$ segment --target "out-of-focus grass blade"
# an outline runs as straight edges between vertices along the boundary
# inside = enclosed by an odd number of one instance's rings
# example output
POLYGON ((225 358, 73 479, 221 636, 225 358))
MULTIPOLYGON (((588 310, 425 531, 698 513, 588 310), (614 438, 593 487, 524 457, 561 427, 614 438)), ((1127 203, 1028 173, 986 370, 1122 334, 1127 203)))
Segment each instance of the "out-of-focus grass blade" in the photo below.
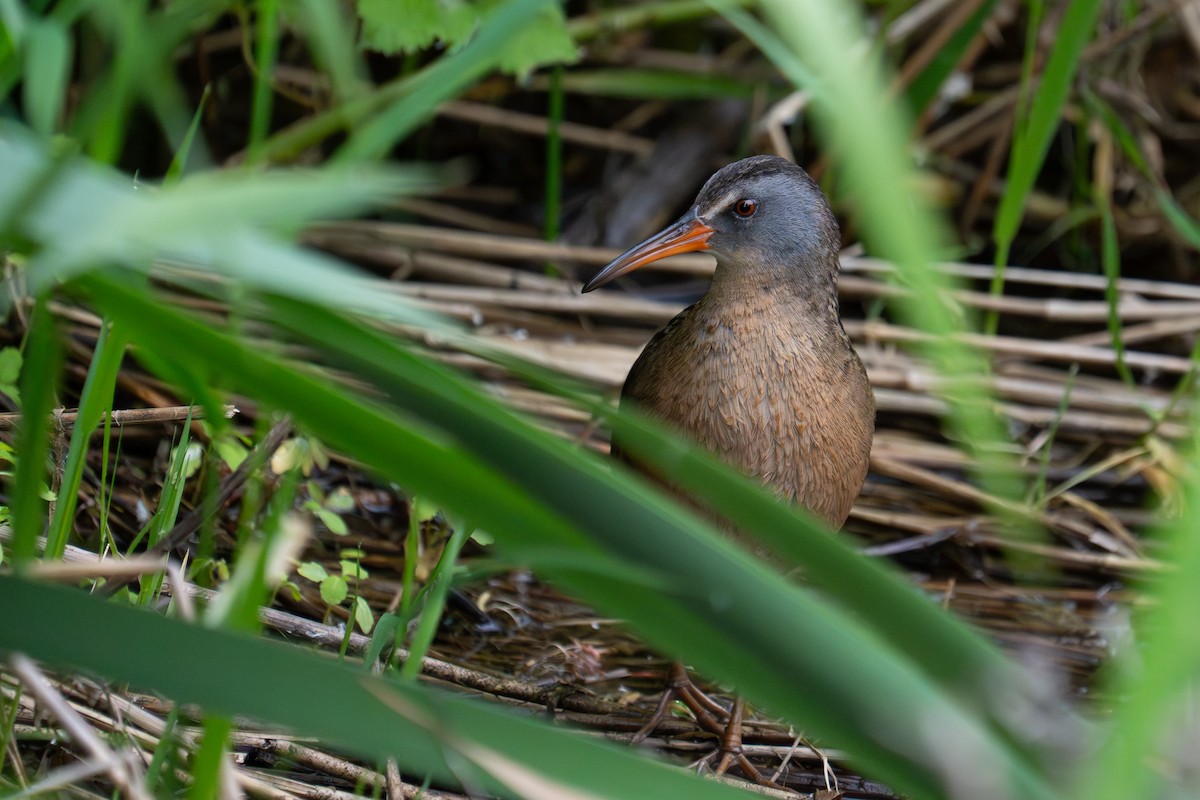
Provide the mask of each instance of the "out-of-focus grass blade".
MULTIPOLYGON (((995 262, 997 270, 990 289, 994 295, 1003 291, 1004 272, 1011 246, 1020 225, 1026 201, 1047 154, 1052 138, 1060 123, 1061 116, 1082 51, 1094 32, 1097 16, 1102 5, 1101 0, 1071 0, 1058 25, 1055 40, 1032 101, 1027 121, 1015 128, 1004 190, 994 223, 993 234, 997 249, 995 262)), ((986 328, 990 333, 995 331, 999 318, 994 314, 989 314, 986 328)))
POLYGON ((1192 247, 1200 249, 1200 226, 1167 190, 1151 168, 1133 135, 1109 105, 1092 92, 1084 92, 1083 97, 1089 113, 1101 119, 1125 155, 1152 185, 1156 199, 1168 222, 1192 247))
POLYGON ((73 46, 69 29, 53 17, 46 17, 29 26, 25 43, 25 85, 22 94, 25 114, 31 126, 40 134, 48 136, 57 130, 66 96, 67 83, 71 70, 73 46))
MULTIPOLYGON (((832 533, 798 508, 775 502, 767 491, 701 450, 674 437, 653 421, 625 408, 619 411, 582 388, 573 391, 558 375, 461 337, 457 345, 505 367, 536 386, 574 402, 610 424, 637 459, 704 502, 771 551, 788 573, 800 566, 805 582, 846 608, 954 696, 988 698, 998 727, 1013 734, 1011 710, 1026 709, 1019 715, 1030 728, 1045 728, 1033 718, 1052 722, 1054 736, 1074 736, 1078 722, 1051 689, 1038 687, 1033 676, 1023 673, 994 646, 955 617, 944 612, 883 562, 862 557, 842 535, 832 533)), ((1028 741, 1031 749, 1045 746, 1045 742, 1028 741)))
POLYGON ((322 429, 326 440, 374 470, 487 527, 515 561, 527 563, 610 612, 619 614, 667 651, 687 657, 708 675, 732 682, 759 703, 851 750, 883 778, 922 797, 945 797, 959 770, 942 762, 938 735, 971 744, 972 775, 980 762, 993 765, 987 779, 1029 797, 1047 797, 1046 787, 1015 750, 955 698, 947 697, 856 620, 790 584, 721 537, 711 527, 636 480, 536 428, 421 359, 387 348, 384 340, 321 309, 280 299, 274 303, 271 316, 338 355, 341 363, 371 378, 413 417, 407 423, 209 329, 113 281, 96 276, 83 282, 94 302, 155 342, 159 354, 183 364, 223 364, 223 379, 236 391, 251 392, 267 404, 288 404, 298 422, 322 429), (938 736, 913 739, 913 718, 936 720, 938 736))
POLYGON ((24 364, 20 378, 20 391, 22 398, 22 420, 15 443, 17 458, 9 501, 14 535, 12 550, 13 562, 19 567, 35 556, 38 537, 42 535, 46 519, 46 501, 43 497, 47 474, 50 416, 64 355, 62 346, 53 316, 42 298, 34 307, 24 355, 24 364))
MULTIPOLYGON (((709 15, 713 9, 710 0, 660 0, 660 1, 612 7, 573 19, 567 24, 571 34, 578 42, 607 33, 618 33, 628 30, 677 23, 709 15)), ((749 6, 753 0, 729 0, 728 6, 749 6)))
POLYGON ((57 665, 78 667, 167 695, 179 703, 198 703, 210 714, 245 715, 309 734, 372 759, 395 758, 405 771, 455 786, 461 774, 446 763, 453 752, 458 768, 473 762, 484 792, 514 798, 517 794, 488 772, 495 764, 479 757, 490 753, 562 788, 559 795, 604 798, 683 797, 699 800, 733 800, 747 797, 743 792, 651 761, 630 751, 514 714, 489 703, 449 695, 367 674, 359 668, 274 642, 165 619, 145 611, 96 600, 76 590, 42 585, 3 575, 0 579, 0 606, 23 624, 0 626, 0 650, 23 653, 57 665))
POLYGON ((309 44, 316 62, 325 69, 331 80, 334 94, 338 101, 344 101, 360 93, 369 85, 363 80, 364 69, 360 56, 354 49, 356 35, 346 7, 321 0, 300 0, 294 12, 309 44))
POLYGON ((186 168, 188 157, 202 118, 205 106, 211 93, 211 84, 206 84, 183 140, 177 149, 168 168, 163 180, 164 186, 169 186, 177 183, 186 168))
POLYGON ((1200 604, 1200 500, 1200 428, 1193 426, 1190 458, 1181 517, 1163 526, 1162 533, 1168 544, 1162 558, 1172 569, 1160 573, 1146 586, 1148 601, 1140 605, 1136 623, 1137 647, 1127 647, 1121 657, 1106 670, 1113 696, 1120 699, 1099 752, 1081 769, 1073 797, 1083 800, 1120 800, 1137 797, 1188 797, 1196 785, 1185 766, 1190 758, 1180 749, 1179 734, 1194 722, 1191 703, 1183 700, 1194 696, 1200 669, 1200 636, 1197 631, 1195 611, 1200 604))
POLYGON ((824 83, 798 59, 794 55, 788 45, 779 37, 778 33, 766 26, 755 17, 738 7, 743 4, 730 0, 707 0, 708 5, 721 12, 728 21, 735 26, 762 52, 798 90, 805 91, 815 98, 826 94, 824 83))
MULTIPOLYGON (((777 0, 764 3, 774 30, 792 49, 767 54, 785 60, 781 68, 790 74, 799 70, 785 65, 804 60, 811 64, 832 64, 854 57, 854 65, 820 73, 824 89, 816 95, 815 117, 859 213, 866 240, 876 254, 890 259, 897 266, 899 279, 913 291, 896 308, 906 323, 935 335, 926 351, 942 376, 977 376, 987 373, 986 360, 974 349, 956 343, 953 336, 963 328, 961 312, 948 303, 949 280, 930 267, 941 229, 927 206, 901 187, 913 186, 911 158, 905 147, 909 126, 888 93, 877 59, 860 45, 865 38, 861 23, 846 6, 826 0, 809 2, 808 12, 801 20, 791 3, 777 0)), ((996 445, 1007 438, 985 390, 975 382, 947 382, 944 393, 950 409, 949 420, 954 437, 968 446, 979 463, 976 474, 992 494, 1013 499, 1022 495, 1015 470, 996 445)))
POLYGON ((1135 379, 1125 360, 1125 351, 1121 318, 1119 308, 1118 282, 1120 278, 1120 250, 1110 197, 1097 198, 1101 208, 1102 235, 1101 248, 1101 265, 1106 278, 1105 296, 1108 307, 1107 322, 1111 342, 1116 358, 1115 369, 1124 382, 1132 388, 1136 387, 1135 379))
POLYGON ((953 34, 938 53, 911 83, 906 93, 910 108, 916 113, 925 109, 936 97, 946 80, 950 76, 972 42, 982 29, 984 24, 990 17, 996 6, 997 0, 986 0, 963 23, 953 34))
POLYGON ((158 191, 128 186, 128 180, 78 158, 58 167, 50 155, 21 128, 0 123, 0 161, 6 168, 5 180, 0 182, 0 215, 0 230, 11 227, 40 247, 29 263, 27 278, 34 292, 101 263, 115 263, 145 268, 154 259, 171 259, 241 280, 244 287, 258 287, 437 328, 447 326, 446 320, 377 290, 377 282, 360 276, 335 259, 274 239, 261 229, 270 226, 293 226, 315 217, 347 214, 394 196, 435 186, 444 173, 428 168, 309 171, 284 171, 255 174, 229 172, 199 176, 158 191))
POLYGON ((24 5, 13 0, 0 0, 0 100, 6 101, 12 89, 23 77, 23 63, 22 55, 31 22, 29 14, 24 5))
POLYGON ((380 157, 423 122, 441 102, 453 98, 479 78, 495 67, 502 55, 505 43, 535 17, 547 0, 510 0, 491 12, 480 23, 473 39, 459 51, 445 56, 422 72, 411 84, 410 91, 392 106, 357 128, 348 141, 338 151, 335 158, 340 162, 372 160, 380 157))
POLYGON ((563 75, 563 87, 571 93, 635 99, 686 100, 718 97, 751 98, 760 87, 756 85, 723 75, 705 75, 692 72, 646 69, 603 69, 599 70, 573 70, 563 75))
POLYGON ((278 56, 280 33, 279 0, 257 0, 255 26, 255 68, 249 136, 247 147, 247 163, 255 163, 259 159, 261 147, 267 136, 273 105, 273 81, 276 61, 278 56))

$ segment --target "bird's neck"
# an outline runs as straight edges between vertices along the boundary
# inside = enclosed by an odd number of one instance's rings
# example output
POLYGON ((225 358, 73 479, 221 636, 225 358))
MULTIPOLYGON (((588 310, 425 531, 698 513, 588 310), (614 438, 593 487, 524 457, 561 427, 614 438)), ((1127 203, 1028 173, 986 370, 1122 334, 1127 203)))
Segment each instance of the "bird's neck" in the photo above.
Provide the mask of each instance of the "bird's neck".
POLYGON ((838 265, 834 254, 833 262, 816 269, 787 268, 769 269, 746 269, 723 264, 719 261, 709 290, 704 299, 706 305, 751 311, 767 307, 805 318, 811 324, 828 324, 840 329, 837 286, 838 265))

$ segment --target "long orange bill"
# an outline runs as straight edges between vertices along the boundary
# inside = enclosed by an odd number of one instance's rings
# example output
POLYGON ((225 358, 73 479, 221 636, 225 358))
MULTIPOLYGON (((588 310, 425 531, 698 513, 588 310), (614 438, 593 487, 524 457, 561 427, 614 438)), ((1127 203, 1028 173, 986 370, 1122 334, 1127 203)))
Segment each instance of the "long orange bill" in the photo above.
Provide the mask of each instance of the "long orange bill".
POLYGON ((641 267, 669 256, 708 249, 708 241, 714 232, 712 228, 700 220, 693 208, 670 226, 627 251, 606 266, 583 287, 582 292, 588 292, 641 267))

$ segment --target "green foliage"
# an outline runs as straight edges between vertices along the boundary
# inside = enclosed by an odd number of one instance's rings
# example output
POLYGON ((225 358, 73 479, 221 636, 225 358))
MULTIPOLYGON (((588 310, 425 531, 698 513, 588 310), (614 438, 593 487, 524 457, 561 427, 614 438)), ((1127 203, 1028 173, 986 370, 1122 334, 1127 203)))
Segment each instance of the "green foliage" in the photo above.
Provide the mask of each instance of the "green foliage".
MULTIPOLYGON (((829 745, 846 748, 859 766, 913 797, 1161 797, 1162 775, 1151 768, 1200 663, 1190 612, 1198 605, 1197 474, 1183 470, 1189 516, 1161 532, 1178 569, 1161 575, 1138 621, 1147 634, 1140 667, 1114 671, 1116 727, 1085 727, 994 646, 939 610, 899 575, 644 418, 615 412, 560 380, 474 345, 454 324, 406 303, 339 261, 292 244, 292 233, 311 221, 371 211, 397 196, 454 181, 446 169, 377 163, 446 101, 497 69, 519 73, 576 58, 575 40, 711 13, 709 3, 680 1, 615 7, 566 23, 560 6, 529 0, 480 3, 359 3, 368 45, 385 52, 446 50, 386 87, 366 84, 351 20, 320 0, 252 4, 261 26, 250 51, 256 79, 248 157, 259 164, 327 144, 332 161, 316 169, 185 173, 185 160, 204 165, 198 119, 174 81, 172 52, 231 8, 223 2, 59 4, 41 19, 0 0, 6 26, 0 40, 0 166, 0 235, 36 300, 24 358, 0 352, 0 392, 18 388, 25 413, 8 482, 14 538, 3 564, 28 565, 47 520, 48 418, 61 377, 64 341, 48 300, 63 297, 86 304, 112 325, 92 364, 63 480, 64 498, 51 522, 51 558, 66 540, 87 438, 111 404, 113 375, 128 343, 141 365, 218 418, 226 392, 247 395, 263 410, 278 409, 377 475, 415 493, 406 563, 415 569, 420 524, 442 510, 456 521, 444 553, 423 588, 406 573, 401 613, 376 620, 355 586, 366 575, 358 550, 341 549, 335 569, 299 559, 309 520, 292 513, 300 477, 326 461, 324 446, 305 433, 281 447, 272 466, 284 481, 268 505, 249 483, 236 555, 202 628, 67 589, 0 575, 0 609, 22 624, 0 624, 0 647, 202 704, 208 716, 196 779, 212 788, 233 715, 247 715, 311 734, 373 759, 397 758, 406 770, 505 795, 732 798, 734 790, 504 710, 256 638, 257 611, 292 568, 373 636, 368 665, 414 628, 402 679, 416 676, 455 578, 457 554, 478 523, 507 561, 525 565, 630 625, 662 651, 684 659, 829 745), (548 434, 420 350, 379 332, 380 319, 451 339, 608 418, 647 462, 698 494, 809 582, 800 587, 730 543, 704 518, 623 470, 548 434), (286 132, 270 132, 271 80, 282 32, 274 23, 293 25, 330 75, 330 106, 286 132), (118 158, 136 109, 147 110, 177 154, 166 181, 157 187, 101 166, 118 158), (264 339, 165 301, 164 284, 223 301, 264 339), (65 102, 72 54, 96 45, 113 54, 78 105, 65 102), (1074 786, 1045 729, 1087 743, 1074 786), (277 343, 300 343, 351 381, 289 358, 277 343)), ((928 353, 943 375, 972 376, 985 372, 984 358, 953 340, 970 322, 946 301, 948 285, 928 266, 939 246, 939 223, 911 194, 907 122, 888 99, 880 63, 862 44, 865 26, 842 3, 811 2, 802 17, 783 1, 765 3, 765 22, 734 3, 715 3, 813 100, 821 134, 874 252, 894 260, 914 299, 896 306, 901 317, 936 335, 928 353)), ((1006 248, 1043 160, 1099 4, 1073 0, 1015 145, 996 238, 1006 248)), ((1018 497, 990 397, 968 381, 949 384, 951 433, 975 449, 982 479, 1003 496, 1018 497)), ((681 83, 668 74, 607 71, 561 76, 574 91, 668 98, 742 95, 748 88, 721 76, 681 83)), ((152 542, 175 525, 194 447, 185 424, 147 534, 152 542)), ((926 101, 984 20, 975 13, 912 88, 917 106, 926 101)), ((303 506, 338 534, 351 497, 310 484, 303 506)), ((1164 191, 1163 207, 1181 235, 1200 242, 1195 224, 1164 191)), ((246 449, 218 428, 215 455, 236 468, 246 449)), ((1110 114, 1107 125, 1124 151, 1136 152, 1135 141, 1110 114)), ((1120 269, 1111 235, 1102 254, 1113 287, 1120 269)), ((143 605, 157 593, 158 577, 143 582, 143 605)), ((1043 499, 1045 463, 1033 497, 1043 499)), ((160 777, 172 770, 156 752, 160 777)))
MULTIPOLYGON (((1096 20, 1102 4, 1099 0, 1071 0, 1058 27, 1058 35, 1036 87, 1027 116, 1018 120, 1013 135, 1013 142, 1006 180, 1006 190, 1002 196, 996 216, 993 234, 997 248, 995 260, 997 268, 991 289, 994 294, 1001 293, 1010 249, 1022 219, 1026 201, 1044 161, 1052 139, 1060 124, 1061 116, 1083 48, 1093 36, 1096 20)), ((986 329, 995 333, 998 318, 993 312, 988 318, 986 329)), ((1033 52, 1030 48, 1026 54, 1031 58, 1033 52)))
MULTIPOLYGON (((366 44, 373 49, 390 54, 416 52, 438 44, 453 52, 470 38, 484 22, 488 14, 503 3, 498 0, 467 2, 463 0, 358 0, 358 10, 362 19, 366 44)), ((557 3, 544 7, 500 49, 496 65, 501 71, 523 76, 538 66, 572 63, 578 59, 578 50, 567 28, 562 9, 557 3)))
POLYGON ((22 363, 21 351, 13 347, 6 347, 0 350, 0 393, 10 398, 19 409, 20 403, 20 396, 18 384, 22 363))

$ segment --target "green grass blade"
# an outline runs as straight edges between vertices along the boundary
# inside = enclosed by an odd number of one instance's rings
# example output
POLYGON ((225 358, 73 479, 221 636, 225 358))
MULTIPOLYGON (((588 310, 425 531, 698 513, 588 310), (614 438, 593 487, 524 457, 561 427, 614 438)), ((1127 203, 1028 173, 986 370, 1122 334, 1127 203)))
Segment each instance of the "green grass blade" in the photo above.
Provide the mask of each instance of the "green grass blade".
POLYGON ((326 70, 330 78, 335 98, 343 101, 362 93, 368 85, 365 79, 365 68, 354 46, 356 38, 353 22, 345 7, 318 0, 301 0, 295 10, 298 23, 303 29, 316 62, 326 70))
POLYGON ((402 665, 401 676, 413 681, 418 677, 422 660, 432 644, 436 633, 441 623, 447 597, 452 584, 452 574, 462 547, 469 537, 468 529, 460 524, 453 532, 433 573, 424 595, 424 605, 421 618, 412 638, 409 659, 402 665))
POLYGON ((912 81, 905 94, 910 107, 914 114, 921 112, 936 98, 942 87, 958 65, 970 45, 979 34, 995 9, 998 0, 985 0, 963 23, 953 34, 930 62, 912 81))
MULTIPOLYGON (((912 291, 895 308, 902 321, 933 334, 925 352, 940 374, 970 376, 987 374, 987 362, 977 350, 955 343, 953 336, 965 327, 961 311, 948 302, 949 281, 930 267, 942 237, 939 222, 920 199, 901 189, 915 183, 906 141, 910 125, 889 95, 876 55, 860 47, 865 37, 860 21, 839 3, 812 1, 805 19, 797 16, 790 2, 779 1, 763 3, 774 30, 790 49, 772 51, 767 55, 784 60, 779 67, 787 74, 804 73, 804 64, 835 64, 856 53, 854 66, 821 72, 814 94, 814 117, 861 219, 865 240, 876 254, 890 259, 897 267, 899 280, 912 291)), ((955 439, 967 444, 978 464, 975 474, 991 494, 1005 499, 1023 496, 1016 469, 997 444, 1006 441, 1005 429, 993 411, 993 403, 977 382, 947 382, 943 394, 950 410, 947 421, 955 439)), ((996 509, 1016 531, 1024 524, 1001 508, 996 509)))
POLYGON ((56 19, 48 16, 29 26, 24 44, 26 62, 25 67, 26 81, 22 95, 26 117, 32 127, 42 135, 48 136, 55 132, 58 128, 67 94, 67 86, 72 66, 73 43, 70 31, 56 19))
POLYGON ((580 94, 633 99, 692 100, 725 97, 750 99, 760 89, 757 85, 728 76, 667 70, 623 68, 619 69, 573 70, 564 75, 562 83, 564 89, 574 94, 580 94))
POLYGON ((550 83, 548 95, 548 127, 546 139, 546 166, 543 237, 550 242, 558 238, 560 227, 562 180, 562 142, 560 132, 560 126, 564 117, 565 96, 563 84, 563 68, 555 67, 550 70, 550 83))
POLYGON ((35 556, 38 536, 42 536, 47 517, 45 496, 50 437, 50 418, 64 357, 64 352, 55 321, 44 300, 39 300, 33 310, 20 384, 22 403, 22 420, 15 442, 16 457, 10 502, 13 531, 12 560, 19 569, 35 556))
POLYGON ((112 411, 113 394, 119 369, 124 355, 125 341, 120 331, 107 324, 102 327, 95 347, 94 356, 84 385, 59 488, 58 499, 47 536, 46 554, 48 558, 57 559, 62 557, 74 523, 76 505, 88 451, 94 432, 106 415, 112 411))
POLYGON ((169 166, 163 180, 164 184, 168 186, 176 184, 183 175, 191 149, 203 115, 206 104, 211 93, 211 84, 206 84, 204 88, 186 133, 169 166))
POLYGON ((247 163, 253 164, 260 160, 262 144, 267 137, 273 105, 273 82, 276 62, 278 57, 280 35, 279 0, 258 0, 255 19, 255 68, 249 136, 247 147, 247 163))
POLYGON ((1166 783, 1181 753, 1177 749, 1178 730, 1189 723, 1189 703, 1180 701, 1193 695, 1200 670, 1200 641, 1195 622, 1195 609, 1200 607, 1200 524, 1200 429, 1193 425, 1190 447, 1191 453, 1180 517, 1161 528, 1167 545, 1162 559, 1172 567, 1143 586, 1149 596, 1134 621, 1138 647, 1130 647, 1105 671, 1112 685, 1112 696, 1119 699, 1098 753, 1080 773, 1073 797, 1082 800, 1115 800, 1134 797, 1184 797, 1189 779, 1176 777, 1172 782, 1182 784, 1173 788, 1166 783))
POLYGON ((1115 368, 1118 374, 1126 384, 1132 388, 1136 387, 1136 381, 1126 362, 1122 323, 1119 307, 1120 296, 1118 290, 1118 282, 1120 278, 1120 250, 1115 223, 1109 197, 1097 199, 1101 205, 1101 265, 1106 278, 1105 297, 1107 304, 1107 325, 1112 346, 1116 357, 1115 368))
POLYGON ((0 650, 23 653, 52 664, 76 667, 165 694, 179 703, 198 703, 209 714, 249 716, 312 735, 357 754, 380 761, 393 757, 409 773, 433 775, 438 781, 454 786, 459 780, 447 759, 455 754, 480 770, 484 791, 510 798, 522 793, 485 772, 510 762, 561 788, 560 797, 572 788, 609 798, 686 797, 701 800, 735 800, 745 793, 642 758, 632 751, 558 729, 531 718, 518 717, 492 705, 366 674, 359 668, 296 648, 240 634, 203 628, 120 605, 101 602, 78 591, 0 576, 0 606, 25 624, 0 626, 0 650))
MULTIPOLYGON (((992 294, 999 294, 1003 291, 1004 271, 1012 244, 1020 225, 1025 205, 1061 120, 1062 109, 1067 99, 1082 51, 1094 32, 1096 20, 1102 5, 1101 0, 1071 0, 1058 26, 1055 41, 1032 100, 1028 119, 1016 127, 1006 178, 1005 191, 1001 198, 993 229, 993 237, 997 247, 995 260, 997 271, 991 287, 992 294)), ((993 313, 988 316, 985 330, 994 334, 999 318, 993 313)))

